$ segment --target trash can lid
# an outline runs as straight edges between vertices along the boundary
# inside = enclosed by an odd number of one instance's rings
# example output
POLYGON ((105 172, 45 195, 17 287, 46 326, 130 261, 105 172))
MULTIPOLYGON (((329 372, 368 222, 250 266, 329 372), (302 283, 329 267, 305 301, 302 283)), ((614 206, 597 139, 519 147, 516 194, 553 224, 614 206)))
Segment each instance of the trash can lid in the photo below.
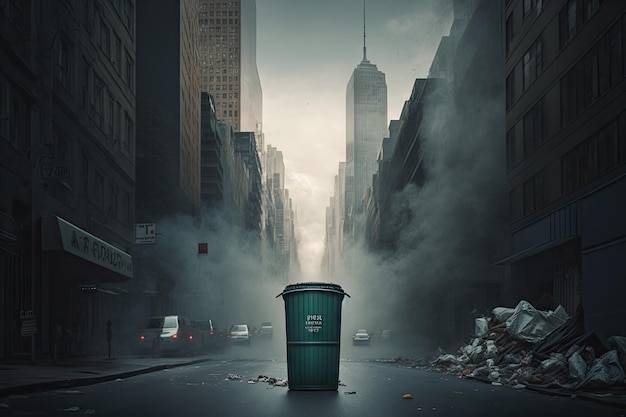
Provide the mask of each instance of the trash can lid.
POLYGON ((314 290, 322 291, 326 291, 335 292, 350 297, 342 288, 340 285, 332 283, 326 282, 299 282, 301 283, 291 284, 287 285, 281 294, 278 294, 276 297, 289 293, 293 292, 314 290))

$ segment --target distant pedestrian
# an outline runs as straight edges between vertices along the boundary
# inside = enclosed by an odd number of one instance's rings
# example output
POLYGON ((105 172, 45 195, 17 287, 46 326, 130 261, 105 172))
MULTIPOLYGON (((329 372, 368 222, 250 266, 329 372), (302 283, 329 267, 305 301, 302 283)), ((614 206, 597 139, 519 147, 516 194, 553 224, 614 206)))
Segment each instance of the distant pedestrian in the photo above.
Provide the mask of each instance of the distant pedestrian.
POLYGON ((108 320, 106 324, 106 334, 108 349, 108 359, 111 360, 111 350, 112 330, 112 324, 111 320, 108 320))
POLYGON ((82 352, 82 332, 81 323, 77 322, 74 329, 73 333, 75 349, 76 352, 79 356, 82 352))
POLYGON ((56 363, 61 349, 63 336, 62 329, 61 325, 57 323, 52 330, 52 346, 51 353, 53 363, 56 363))

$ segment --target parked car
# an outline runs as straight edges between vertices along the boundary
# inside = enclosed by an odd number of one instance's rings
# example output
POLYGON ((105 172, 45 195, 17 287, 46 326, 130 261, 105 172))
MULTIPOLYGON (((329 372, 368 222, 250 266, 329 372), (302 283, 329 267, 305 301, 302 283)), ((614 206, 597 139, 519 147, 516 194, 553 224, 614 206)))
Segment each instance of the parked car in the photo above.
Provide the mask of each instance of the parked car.
POLYGON ((258 331, 259 336, 264 337, 271 338, 273 335, 273 327, 271 322, 262 322, 258 331))
POLYGON ((381 335, 380 337, 383 342, 391 342, 392 338, 392 331, 388 329, 384 329, 386 330, 382 330, 381 335))
POLYGON ((370 345, 370 341, 371 337, 367 331, 366 329, 357 329, 357 330, 353 336, 353 345, 370 345))
POLYGON ((249 328, 247 324, 236 324, 232 325, 228 333, 227 332, 227 337, 231 344, 242 344, 251 345, 251 334, 249 328))
POLYGON ((144 350, 154 354, 169 354, 173 353, 178 355, 196 353, 199 351, 200 345, 198 341, 194 339, 194 334, 196 329, 192 321, 185 317, 175 315, 170 316, 158 316, 149 318, 139 338, 144 350))
POLYGON ((195 324, 198 342, 202 351, 218 349, 222 347, 225 338, 223 334, 219 331, 218 327, 212 319, 200 320, 195 321, 195 324))
POLYGON ((140 332, 137 342, 136 349, 137 353, 142 354, 154 354, 158 353, 159 341, 163 326, 164 317, 151 317, 145 321, 143 328, 140 332))

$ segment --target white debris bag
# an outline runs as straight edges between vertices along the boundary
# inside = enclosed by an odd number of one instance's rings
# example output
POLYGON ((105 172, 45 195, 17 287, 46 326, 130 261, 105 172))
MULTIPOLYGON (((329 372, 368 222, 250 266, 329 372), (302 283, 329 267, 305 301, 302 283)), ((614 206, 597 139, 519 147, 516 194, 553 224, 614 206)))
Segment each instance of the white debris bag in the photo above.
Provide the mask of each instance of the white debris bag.
POLYGON ((515 311, 515 309, 511 308, 501 307, 497 307, 492 310, 492 314, 494 318, 497 323, 504 323, 515 311))
POLYGON ((587 371, 587 363, 577 351, 570 356, 568 360, 569 377, 577 381, 581 381, 585 378, 587 371))
POLYGON ((569 317, 560 304, 555 311, 540 311, 534 308, 529 302, 522 300, 517 305, 514 312, 506 321, 507 332, 514 338, 520 340, 535 343, 541 341, 551 332, 564 324, 569 317))
POLYGON ((475 336, 478 337, 483 337, 487 334, 488 330, 488 323, 487 319, 483 317, 480 317, 475 319, 475 336))
POLYGON ((594 360, 585 378, 580 385, 581 386, 592 388, 612 386, 622 382, 625 378, 625 374, 620 364, 617 352, 616 350, 611 350, 603 355, 599 358, 594 360))

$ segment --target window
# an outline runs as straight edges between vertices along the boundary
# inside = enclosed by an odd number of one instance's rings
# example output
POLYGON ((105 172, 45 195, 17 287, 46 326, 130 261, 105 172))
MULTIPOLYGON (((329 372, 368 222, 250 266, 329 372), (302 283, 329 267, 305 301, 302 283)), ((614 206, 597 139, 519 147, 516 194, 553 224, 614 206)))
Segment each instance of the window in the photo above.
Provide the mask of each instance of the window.
POLYGON ((115 52, 114 61, 113 63, 115 67, 118 72, 121 72, 122 56, 122 43, 121 38, 117 35, 115 35, 115 52))
POLYGON ((517 148, 515 133, 515 126, 508 131, 506 136, 507 146, 507 168, 510 169, 518 163, 517 158, 517 151, 516 146, 517 148))
POLYGON ((584 18, 585 22, 591 19, 599 9, 602 2, 599 0, 583 0, 583 8, 584 18))
POLYGON ((119 203, 118 198, 119 190, 118 185, 111 181, 109 184, 109 206, 106 213, 108 218, 117 220, 118 216, 118 205, 119 203))
POLYGON ((577 6, 577 0, 569 0, 565 6, 561 10, 559 14, 559 39, 560 47, 562 48, 569 43, 578 29, 577 6))
POLYGON ((133 34, 134 26, 133 27, 134 19, 134 7, 133 0, 125 0, 124 9, 124 13, 125 23, 132 37, 133 34))
POLYGON ((542 71, 543 67, 542 49, 543 51, 541 36, 529 49, 524 55, 523 60, 523 67, 524 89, 525 90, 532 84, 542 71))
POLYGON ((119 219, 123 225, 130 225, 131 201, 130 195, 127 191, 122 191, 122 196, 121 209, 119 219))
POLYGON ((94 197, 94 202, 101 210, 104 203, 104 177, 102 173, 98 171, 95 175, 94 192, 93 199, 94 197))
POLYGON ((533 106, 529 112, 525 114, 523 119, 524 135, 524 157, 526 157, 536 150, 543 142, 545 138, 544 108, 545 109, 543 100, 541 100, 533 106))
POLYGON ((506 109, 509 110, 515 101, 515 81, 514 77, 515 73, 515 69, 507 76, 506 81, 506 109))
POLYGON ((131 155, 133 147, 134 137, 134 124, 128 112, 125 112, 125 134, 124 138, 123 149, 127 154, 131 155))
POLYGON ((23 96, 16 89, 10 89, 8 84, 3 84, 0 80, 0 136, 6 140, 16 149, 20 151, 25 151, 27 146, 27 138, 26 127, 30 125, 27 122, 27 105, 23 96))
POLYGON ((128 86, 132 88, 133 86, 134 63, 134 62, 131 56, 126 49, 126 59, 125 76, 125 80, 128 86))
POLYGON ((82 198, 89 198, 89 192, 90 186, 89 182, 90 168, 90 160, 87 149, 82 149, 82 169, 81 173, 82 181, 82 198))
POLYGON ((109 28, 105 22, 101 20, 99 46, 106 56, 109 57, 110 55, 110 44, 111 46, 110 37, 110 32, 109 28))
POLYGON ((81 108, 86 109, 89 102, 89 79, 91 68, 88 60, 84 55, 81 60, 80 75, 80 92, 81 108))
POLYGON ((57 49, 56 70, 56 77, 59 82, 69 91, 71 87, 71 66, 70 47, 68 43, 65 39, 61 38, 58 43, 57 49))
POLYGON ((549 203, 548 186, 548 177, 542 172, 525 182, 523 186, 524 204, 524 215, 530 214, 544 207, 549 203))
POLYGON ((4 139, 8 139, 8 135, 9 115, 7 101, 8 103, 8 87, 6 83, 0 78, 0 138, 4 139))
POLYGON ((107 113, 108 123, 108 132, 106 132, 110 135, 111 139, 114 135, 115 127, 115 100, 113 95, 109 93, 108 109, 107 113))
POLYGON ((624 75, 624 70, 623 61, 624 63, 622 33, 624 29, 622 26, 622 21, 618 21, 609 31, 609 49, 610 81, 611 85, 615 85, 624 75))
POLYGON ((115 131, 114 135, 117 142, 120 143, 121 137, 121 127, 122 123, 121 114, 122 114, 121 105, 119 101, 116 103, 115 120, 115 131))
POLYGON ((98 75, 94 73, 94 78, 93 76, 94 84, 93 88, 94 92, 94 96, 93 107, 95 112, 94 116, 94 120, 97 126, 104 129, 104 111, 105 89, 105 84, 103 80, 98 75))
POLYGON ((515 36, 514 27, 514 16, 512 12, 507 19, 506 22, 506 54, 508 55, 510 52, 511 45, 513 40, 515 36))
POLYGON ((598 173, 602 174, 617 166, 619 162, 618 133, 618 120, 614 118, 609 124, 602 128, 598 134, 598 173))
POLYGON ((24 25, 24 21, 23 0, 9 0, 8 9, 8 18, 18 29, 22 29, 24 25))
POLYGON ((540 14, 542 10, 544 1, 542 0, 524 0, 523 2, 524 20, 530 17, 534 17, 540 14))

